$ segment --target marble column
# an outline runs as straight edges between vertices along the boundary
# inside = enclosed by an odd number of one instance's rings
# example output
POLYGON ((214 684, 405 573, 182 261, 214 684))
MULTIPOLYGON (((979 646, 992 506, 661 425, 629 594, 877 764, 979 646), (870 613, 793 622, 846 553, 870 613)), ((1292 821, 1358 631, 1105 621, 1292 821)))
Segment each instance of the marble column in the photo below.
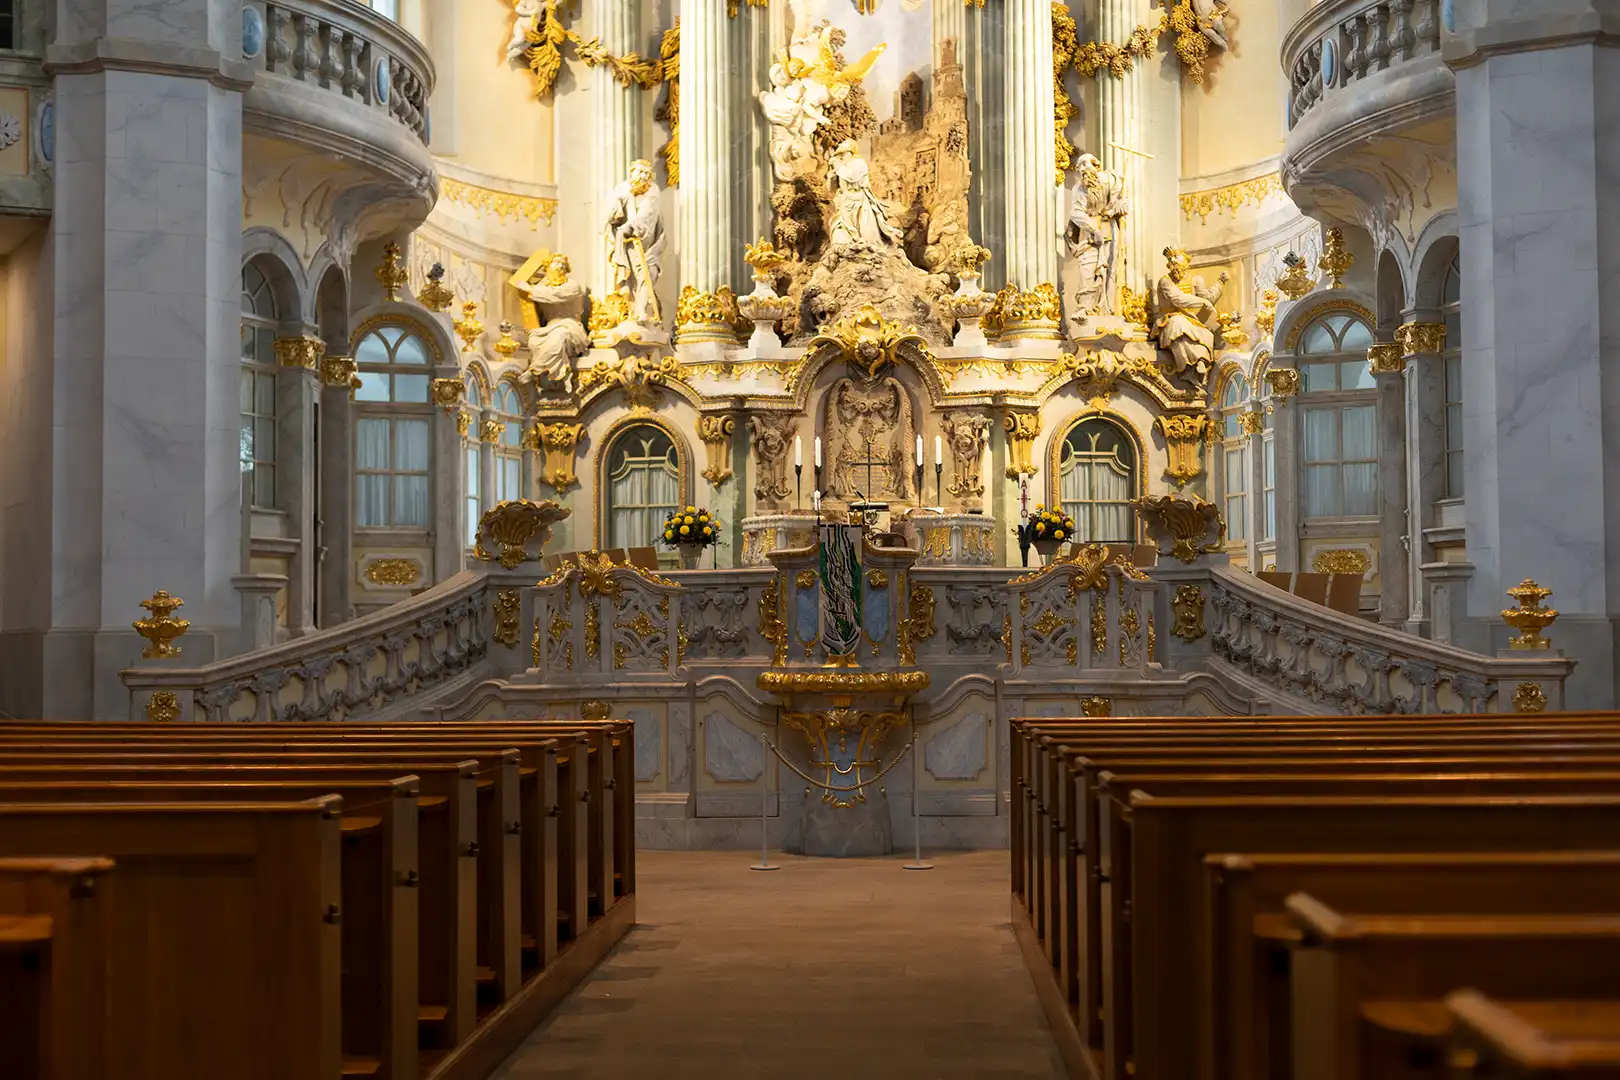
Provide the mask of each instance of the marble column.
POLYGON ((1493 614, 1505 606, 1504 590, 1529 576, 1553 590, 1550 603, 1562 613, 1550 636, 1553 646, 1580 661, 1568 686, 1568 708, 1611 708, 1617 701, 1615 619, 1620 613, 1620 458, 1611 436, 1620 420, 1620 143, 1611 136, 1620 122, 1620 52, 1610 46, 1589 5, 1577 0, 1551 0, 1531 18, 1512 5, 1484 12, 1484 24, 1446 38, 1442 54, 1456 71, 1459 238, 1464 274, 1461 297, 1467 556, 1475 568, 1467 590, 1468 613, 1490 626, 1497 646, 1508 634, 1493 614))
MULTIPOLYGON (((1005 43, 1006 7, 998 1, 966 12, 966 46, 958 55, 964 67, 964 80, 967 91, 969 153, 973 176, 968 200, 972 237, 996 256, 982 269, 981 287, 994 293, 1009 279, 1004 253, 1007 221, 1002 211, 1007 186, 1004 165, 1006 133, 1002 108, 1006 75, 1005 43)), ((941 0, 934 8, 952 5, 957 0, 941 0)))
MULTIPOLYGON (((590 70, 594 146, 592 155, 593 173, 592 181, 597 205, 606 207, 613 189, 627 178, 630 162, 641 156, 640 126, 642 95, 640 91, 620 85, 615 79, 609 66, 601 65, 590 70)), ((594 0, 591 6, 593 32, 610 52, 619 56, 631 51, 645 51, 639 39, 639 4, 634 0, 594 0)), ((604 294, 612 289, 612 270, 604 254, 593 260, 597 269, 595 288, 604 294)), ((682 71, 683 84, 688 76, 682 71)))
POLYGON ((1387 626, 1401 626, 1406 621, 1410 608, 1409 586, 1410 576, 1407 556, 1408 532, 1407 467, 1408 459, 1404 376, 1398 346, 1384 345, 1369 350, 1369 359, 1372 366, 1378 410, 1379 543, 1380 623, 1387 626))
POLYGON ((186 663, 205 663, 229 650, 239 624, 239 600, 231 579, 242 571, 238 411, 239 351, 242 196, 242 92, 253 78, 240 56, 240 8, 207 0, 95 0, 57 6, 56 36, 44 63, 55 82, 56 203, 38 300, 55 318, 31 389, 49 415, 29 489, 6 496, 27 509, 30 545, 7 545, 8 657, 0 671, 0 707, 16 715, 103 720, 127 717, 130 706, 117 672, 138 658, 143 644, 129 624, 144 614, 137 605, 160 588, 184 598, 191 631, 180 643, 186 663))
MULTIPOLYGON (((1428 609, 1428 589, 1422 566, 1438 560, 1426 532, 1439 524, 1437 503, 1446 496, 1444 365, 1440 353, 1416 353, 1405 358, 1406 476, 1408 515, 1406 522, 1410 607, 1404 629, 1410 633, 1429 636, 1432 614, 1428 609)), ((1437 313, 1417 313, 1418 320, 1439 323, 1437 313)))
POLYGON ((298 541, 288 569, 286 625, 289 636, 301 636, 314 629, 316 562, 315 522, 320 512, 315 504, 318 462, 314 461, 317 410, 321 392, 317 344, 320 340, 317 327, 305 327, 303 336, 289 347, 278 341, 277 404, 278 427, 277 506, 287 515, 287 537, 298 541))
POLYGON ((1282 396, 1273 390, 1273 449, 1275 468, 1276 536, 1273 562, 1279 572, 1299 571, 1300 531, 1301 527, 1299 446, 1300 442, 1300 412, 1296 395, 1282 396))
MULTIPOLYGON (((1096 123, 1097 139, 1095 148, 1090 148, 1107 169, 1122 177, 1132 213, 1126 220, 1122 247, 1123 271, 1118 278, 1120 283, 1138 289, 1137 280, 1154 266, 1146 256, 1140 212, 1147 204, 1145 170, 1140 156, 1121 147, 1143 150, 1142 111, 1147 62, 1144 58, 1118 79, 1104 69, 1096 77, 1097 111, 1096 123)), ((1126 43, 1139 21, 1140 0, 1098 0, 1096 41, 1126 43)))
POLYGON ((350 569, 353 545, 353 502, 351 495, 354 454, 354 408, 348 374, 342 365, 329 363, 337 357, 329 357, 324 365, 320 404, 319 527, 316 552, 318 587, 317 625, 326 629, 353 617, 353 575, 350 569))
POLYGON ((681 109, 681 179, 678 201, 679 278, 674 290, 690 285, 707 292, 733 283, 731 265, 749 238, 737 235, 735 187, 743 177, 744 162, 735 153, 735 124, 756 122, 754 117, 738 118, 734 111, 733 74, 741 61, 736 23, 750 23, 755 13, 745 10, 736 20, 728 17, 725 4, 704 0, 680 0, 681 109))
POLYGON ((1004 121, 1005 140, 1004 151, 1006 223, 1006 280, 1028 291, 1047 281, 1056 285, 1059 229, 1059 203, 1064 193, 1056 184, 1051 6, 1049 0, 1006 0, 1006 69, 1004 121))

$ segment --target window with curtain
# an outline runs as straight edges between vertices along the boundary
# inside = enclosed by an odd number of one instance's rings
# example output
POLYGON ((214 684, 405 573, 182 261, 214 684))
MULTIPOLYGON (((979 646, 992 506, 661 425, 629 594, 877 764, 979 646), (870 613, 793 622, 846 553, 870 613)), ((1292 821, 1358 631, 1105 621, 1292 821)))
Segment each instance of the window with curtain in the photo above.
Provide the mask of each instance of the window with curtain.
POLYGON ((1225 383, 1220 404, 1223 447, 1224 514, 1227 526, 1227 538, 1231 541, 1243 541, 1247 534, 1247 490, 1249 467, 1249 438, 1242 428, 1242 415, 1248 396, 1248 383, 1240 373, 1234 371, 1225 383))
POLYGON ((276 505, 275 487, 277 410, 276 405, 276 365, 274 346, 279 320, 278 306, 269 284, 262 272, 249 263, 242 272, 241 321, 241 376, 239 400, 240 426, 240 462, 243 504, 259 509, 274 509, 276 505))
POLYGON ((495 450, 496 489, 495 496, 497 502, 521 498, 522 453, 521 444, 523 409, 517 391, 510 383, 502 382, 496 386, 493 405, 495 417, 501 424, 501 434, 495 450))
POLYGON ((1134 517, 1130 504, 1137 491, 1136 455, 1131 441, 1115 423, 1097 416, 1077 423, 1066 436, 1059 452, 1058 476, 1061 507, 1075 520, 1078 542, 1133 543, 1135 539, 1134 517))
POLYGON ((643 547, 653 543, 668 516, 680 505, 680 468, 678 452, 670 437, 662 428, 652 424, 637 424, 626 428, 615 437, 606 452, 606 498, 607 548, 643 547))
POLYGON ((1376 516, 1378 499, 1377 406, 1373 379, 1367 365, 1366 348, 1374 342, 1370 326, 1350 313, 1329 313, 1308 324, 1301 337, 1301 458, 1304 516, 1308 519, 1376 516))
MULTIPOLYGON (((475 545, 477 528, 482 515, 482 493, 479 443, 476 439, 464 440, 462 451, 465 473, 465 492, 466 542, 468 547, 475 545)), ((465 405, 476 417, 484 408, 484 398, 478 382, 469 376, 466 381, 465 405)))
POLYGON ((1262 419, 1262 439, 1261 443, 1262 465, 1263 533, 1259 539, 1263 542, 1273 541, 1276 535, 1275 452, 1274 414, 1272 410, 1272 393, 1269 381, 1264 376, 1265 365, 1269 362, 1269 357, 1263 357, 1257 370, 1261 373, 1258 383, 1258 398, 1262 419))
POLYGON ((1445 421, 1444 425, 1446 497, 1459 498, 1464 496, 1461 346, 1462 342, 1460 311, 1460 252, 1453 256, 1443 283, 1441 313, 1446 329, 1445 350, 1443 354, 1445 421))
POLYGON ((431 365, 425 341, 405 326, 390 325, 377 328, 362 339, 355 351, 361 385, 357 390, 355 497, 356 527, 427 529, 431 513, 431 407, 429 400, 431 365))
POLYGON ((392 20, 398 21, 398 0, 367 0, 369 6, 378 13, 392 20))

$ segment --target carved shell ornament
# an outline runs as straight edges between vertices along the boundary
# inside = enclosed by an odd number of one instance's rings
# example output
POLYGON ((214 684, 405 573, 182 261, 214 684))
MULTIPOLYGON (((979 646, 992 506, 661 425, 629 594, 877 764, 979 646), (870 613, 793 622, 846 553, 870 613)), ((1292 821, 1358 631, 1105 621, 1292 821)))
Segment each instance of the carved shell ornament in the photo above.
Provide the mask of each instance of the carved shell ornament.
POLYGON ((8 148, 19 142, 22 136, 21 122, 19 118, 8 114, 0 114, 0 150, 8 148))

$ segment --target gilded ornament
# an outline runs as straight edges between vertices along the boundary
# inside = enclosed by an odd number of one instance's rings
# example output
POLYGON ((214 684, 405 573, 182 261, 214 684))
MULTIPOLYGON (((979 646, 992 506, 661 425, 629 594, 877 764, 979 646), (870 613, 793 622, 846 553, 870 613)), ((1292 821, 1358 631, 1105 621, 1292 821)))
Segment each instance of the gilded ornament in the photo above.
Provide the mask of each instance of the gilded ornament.
POLYGON ((520 343, 512 336, 514 327, 509 321, 502 321, 499 325, 500 336, 493 347, 496 353, 504 360, 511 360, 520 347, 520 343))
POLYGON ((1265 373, 1265 377, 1274 397, 1285 398, 1296 395, 1300 392, 1301 379, 1299 371, 1294 368, 1271 367, 1265 373))
POLYGON ((730 464, 731 452, 731 442, 735 429, 735 418, 729 415, 711 415, 699 416, 698 431, 700 440, 704 443, 708 456, 708 464, 701 474, 717 488, 734 474, 730 464))
POLYGON ((416 560, 405 558, 387 558, 368 561, 362 575, 374 584, 392 587, 404 587, 414 584, 422 578, 422 568, 416 560))
POLYGON ((594 335, 611 330, 629 319, 630 309, 630 298, 626 289, 622 288, 600 295, 592 294, 588 329, 594 335))
POLYGON ((574 468, 575 449, 584 429, 583 424, 577 423, 558 422, 538 426, 540 446, 544 449, 543 481, 559 493, 578 483, 574 468))
POLYGON ((781 601, 781 579, 779 574, 773 576, 770 582, 761 591, 757 607, 758 619, 757 632, 761 638, 773 646, 773 664, 785 664, 789 629, 780 617, 781 601))
POLYGON ((458 408, 466 390, 465 380, 461 377, 433 379, 430 385, 432 402, 443 409, 448 414, 458 408))
POLYGON ((809 569, 805 569, 798 572, 795 578, 795 584, 800 590, 813 588, 817 583, 817 575, 815 571, 809 569))
POLYGON ((519 445, 522 449, 539 452, 542 447, 542 436, 541 425, 537 423, 524 428, 520 437, 519 445))
POLYGON ((149 611, 148 617, 133 622, 132 626, 138 634, 149 642, 142 654, 143 658, 154 659, 178 656, 182 650, 171 643, 185 634, 189 628, 189 620, 174 618, 174 612, 186 602, 182 599, 171 595, 165 590, 159 590, 149 599, 141 602, 139 606, 149 611))
POLYGON ((1283 261, 1287 271, 1275 281, 1276 287, 1291 300, 1299 300, 1313 290, 1318 283, 1308 275, 1305 259, 1296 253, 1291 251, 1284 255, 1283 261))
MULTIPOLYGON (((1307 314, 1312 317, 1331 311, 1351 311, 1371 325, 1376 323, 1377 319, 1373 312, 1364 305, 1354 301, 1345 299, 1319 300, 1311 305, 1307 314)), ((1285 351, 1291 352, 1295 351, 1302 333, 1311 322, 1310 318, 1300 317, 1295 322, 1286 340, 1285 351)))
POLYGON ((774 287, 775 278, 780 268, 787 260, 787 255, 776 249, 769 239, 762 238, 756 243, 745 245, 745 261, 752 268, 754 281, 759 284, 774 287))
POLYGON ((1088 718, 1106 718, 1112 716, 1112 703, 1110 698, 1099 696, 1089 696, 1081 699, 1080 703, 1082 716, 1088 718))
POLYGON ((605 701, 581 701, 579 707, 579 718, 589 724, 599 724, 613 716, 613 706, 605 701))
POLYGON ((1211 43, 1204 31, 1209 21, 1201 18, 1189 0, 1179 0, 1168 11, 1168 27, 1176 33, 1174 49, 1187 75, 1195 85, 1203 85, 1206 75, 1206 69, 1211 43))
POLYGON ((1179 488, 1202 473, 1202 450, 1205 439, 1214 429, 1209 416, 1201 414, 1162 414, 1154 421, 1166 441, 1167 453, 1166 476, 1179 488))
POLYGON ((1276 310, 1280 298, 1278 291, 1274 288, 1268 288, 1262 290, 1260 301, 1260 309, 1256 315, 1255 320, 1257 330, 1263 338, 1271 338, 1275 332, 1276 310))
POLYGON ((169 723, 179 719, 181 708, 176 694, 171 691, 156 691, 150 697, 145 707, 145 714, 148 720, 155 723, 169 723))
POLYGON ((1371 567, 1371 558, 1367 550, 1355 548, 1332 548, 1318 550, 1312 557, 1312 571, 1316 573, 1364 575, 1371 567))
POLYGON ((458 435, 465 440, 469 436, 472 419, 472 415, 467 410, 459 410, 456 416, 456 420, 458 435))
POLYGON ((1004 647, 1005 653, 1005 659, 1008 664, 1012 664, 1013 654, 1013 648, 1011 626, 1011 615, 1004 615, 1002 632, 999 638, 1004 647))
POLYGON ((341 356, 325 356, 321 363, 322 382, 327 386, 347 388, 352 398, 353 392, 359 388, 361 383, 357 373, 357 363, 353 357, 341 356))
POLYGON ((1006 469, 1006 478, 1015 479, 1021 476, 1034 476, 1037 470, 1032 457, 1034 441, 1039 436, 1041 428, 1039 413, 1026 413, 1009 412, 1003 418, 1003 426, 1008 438, 1009 462, 1006 469))
POLYGON ((1403 357, 1409 358, 1426 354, 1437 354, 1445 351, 1446 327, 1444 323, 1430 322, 1414 322, 1401 325, 1395 329, 1395 339, 1403 357))
POLYGON ((502 590, 497 596, 494 604, 495 626, 492 636, 494 641, 509 648, 515 648, 518 642, 519 630, 520 595, 515 589, 502 590))
POLYGON ((454 299, 454 294, 442 284, 446 272, 443 264, 435 262, 427 273, 425 285, 417 294, 417 301, 431 311, 438 312, 447 311, 454 299))
POLYGON ((1161 11, 1153 24, 1137 26, 1124 44, 1089 42, 1080 45, 1075 51, 1073 65, 1082 76, 1091 77, 1099 71, 1105 71, 1118 80, 1133 69, 1136 60, 1150 58, 1155 52, 1159 36, 1167 29, 1167 15, 1161 11))
POLYGON ((923 584, 912 581, 909 598, 909 611, 910 637, 917 641, 926 641, 935 636, 937 629, 935 620, 936 610, 936 603, 933 590, 923 584))
POLYGON ((1267 198, 1284 193, 1279 173, 1274 173, 1213 189, 1179 195, 1180 206, 1185 218, 1189 220, 1196 213, 1204 223, 1211 213, 1221 212, 1236 215, 1240 208, 1251 203, 1259 206, 1267 198))
POLYGON ((1546 694, 1540 684, 1532 682, 1521 682, 1516 688, 1512 699, 1515 711, 1522 714, 1538 714, 1546 711, 1548 702, 1546 694))
POLYGON ((1264 429, 1264 414, 1257 410, 1246 410, 1239 415, 1240 430, 1247 435, 1261 434, 1264 429))
POLYGON ((1090 617, 1090 626, 1094 656, 1101 657, 1107 655, 1107 620, 1106 603, 1103 589, 1093 594, 1090 617))
POLYGON ((1132 666, 1134 662, 1136 637, 1141 628, 1139 615, 1135 607, 1127 607, 1121 617, 1122 634, 1119 642, 1118 659, 1120 667, 1132 666))
POLYGON ((866 572, 866 583, 869 589, 882 589, 887 588, 888 584, 887 574, 883 570, 874 568, 866 572))
POLYGON ((383 261, 373 270, 373 275, 386 294, 388 300, 392 302, 398 299, 397 294, 407 283, 409 274, 401 262, 401 250, 398 244, 390 242, 383 248, 383 261))
POLYGON ((845 664, 835 667, 763 671, 756 676, 756 685, 762 690, 783 695, 817 693, 889 693, 910 695, 926 689, 931 681, 928 672, 920 670, 865 670, 845 664))
MULTIPOLYGON (((441 198, 450 203, 464 205, 478 214, 486 212, 494 214, 504 224, 508 216, 514 220, 527 219, 532 230, 541 222, 551 224, 558 210, 557 199, 518 195, 489 189, 441 176, 441 198)), ((437 311, 448 310, 451 298, 445 300, 445 307, 436 307, 422 300, 425 306, 437 311)))
POLYGON ((273 347, 279 366, 300 368, 312 371, 316 370, 325 351, 325 343, 318 338, 302 337, 281 338, 274 341, 273 347))
POLYGON ((1510 649, 1526 651, 1539 651, 1548 649, 1551 643, 1541 634, 1559 615, 1557 610, 1540 606, 1542 602, 1551 595, 1551 591, 1527 577, 1518 585, 1505 592, 1517 602, 1516 607, 1502 610, 1501 617, 1512 628, 1519 632, 1509 641, 1510 649))
POLYGON ((915 326, 891 322, 883 317, 874 304, 863 305, 855 312, 826 326, 811 339, 808 352, 813 353, 823 347, 836 348, 844 360, 874 380, 883 370, 899 362, 903 351, 927 361, 933 359, 928 345, 915 326))
POLYGON ((1058 630, 1070 626, 1073 621, 1059 616, 1052 608, 1045 608, 1041 614, 1028 628, 1042 637, 1049 637, 1058 630))
POLYGON ((1147 663, 1153 663, 1157 661, 1156 648, 1156 633, 1154 615, 1150 611, 1147 618, 1147 663))
POLYGON ((1089 350, 1083 354, 1062 353, 1055 370, 1055 374, 1071 377, 1079 383, 1081 392, 1087 396, 1088 402, 1093 408, 1104 409, 1115 394, 1120 380, 1142 372, 1142 364, 1153 364, 1149 359, 1139 363, 1118 352, 1107 350, 1089 350))
POLYGON ((959 274, 976 277, 982 273, 982 267, 991 260, 992 255, 989 250, 970 241, 957 249, 951 256, 959 274))
POLYGON ((662 77, 668 89, 664 103, 655 109, 654 119, 668 125, 670 138, 659 148, 658 154, 664 162, 669 187, 678 187, 680 178, 679 157, 679 62, 680 20, 678 15, 672 27, 664 31, 660 39, 660 58, 662 66, 662 77))
POLYGON ((922 547, 921 553, 924 557, 937 560, 945 558, 950 554, 951 542, 951 531, 949 527, 937 527, 932 529, 923 530, 922 547))
POLYGON ((1318 272, 1327 276, 1330 290, 1343 288, 1342 278, 1349 272, 1355 261, 1355 257, 1346 246, 1342 230, 1335 227, 1327 229, 1324 235, 1323 251, 1318 260, 1318 272))
POLYGON ((1118 308, 1122 317, 1130 324, 1140 328, 1146 333, 1150 323, 1148 312, 1148 294, 1146 290, 1139 292, 1133 290, 1128 286, 1121 286, 1119 304, 1118 308))
POLYGON ((738 324, 741 320, 736 297, 729 287, 723 286, 713 292, 701 291, 690 285, 685 285, 678 296, 675 324, 677 337, 679 342, 717 341, 728 344, 736 344, 738 324))
POLYGON ((477 319, 478 303, 469 300, 463 306, 462 318, 453 323, 454 330, 464 343, 463 352, 472 352, 477 342, 484 333, 484 325, 477 319))
POLYGON ((1000 336, 1005 340, 1061 340, 1061 299, 1054 285, 1044 281, 1028 292, 1009 287, 998 294, 1000 336))
POLYGON ((663 76, 662 63, 634 52, 616 55, 603 46, 598 38, 586 38, 564 25, 559 17, 557 0, 545 0, 544 10, 524 30, 527 47, 523 53, 534 76, 536 98, 546 99, 551 96, 563 64, 562 46, 571 43, 579 60, 589 67, 607 66, 616 81, 625 87, 639 86, 645 89, 656 86, 663 76))
POLYGON ((1185 563, 1193 563, 1200 554, 1219 551, 1225 535, 1225 525, 1216 506, 1195 495, 1144 496, 1132 503, 1133 507, 1141 517, 1156 541, 1169 540, 1168 544, 1159 542, 1160 550, 1168 548, 1172 556, 1185 563))
POLYGON ((485 443, 492 444, 497 444, 501 441, 505 425, 498 419, 487 419, 480 425, 480 440, 485 443))
POLYGON ((570 510, 552 501, 537 502, 520 499, 503 501, 482 515, 476 531, 474 556, 485 561, 498 560, 503 569, 513 569, 523 562, 538 558, 538 551, 549 540, 552 526, 569 516, 570 510), (492 539, 499 547, 498 555, 490 552, 484 545, 492 539), (531 542, 537 549, 533 555, 526 550, 531 542))
POLYGON ((1223 347, 1237 349, 1244 347, 1248 342, 1247 332, 1242 329, 1242 312, 1218 312, 1217 319, 1219 334, 1223 347))
POLYGON ((1174 620, 1171 633, 1189 642, 1198 640, 1206 636, 1205 617, 1205 599, 1199 586, 1185 583, 1177 588, 1171 604, 1174 620))
POLYGON ((599 387, 618 388, 624 391, 627 402, 635 412, 647 412, 658 400, 665 386, 683 380, 680 365, 672 354, 653 360, 634 355, 624 358, 602 358, 579 374, 579 386, 582 393, 594 391, 599 387))
POLYGON ((1369 370, 1373 375, 1386 374, 1398 374, 1402 372, 1405 364, 1400 345, 1393 343, 1378 343, 1367 348, 1369 370))
POLYGON ((1051 6, 1054 104, 1054 146, 1057 183, 1061 185, 1072 166, 1076 149, 1067 136, 1066 128, 1080 110, 1072 102, 1067 92, 1064 77, 1079 50, 1077 23, 1070 14, 1066 2, 1053 2, 1051 6))

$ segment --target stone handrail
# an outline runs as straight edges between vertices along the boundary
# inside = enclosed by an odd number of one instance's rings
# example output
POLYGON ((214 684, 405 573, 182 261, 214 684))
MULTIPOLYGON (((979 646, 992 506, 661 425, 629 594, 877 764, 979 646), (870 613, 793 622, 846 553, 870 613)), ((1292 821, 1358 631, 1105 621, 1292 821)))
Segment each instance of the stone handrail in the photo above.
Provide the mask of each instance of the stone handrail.
POLYGON ((1311 7, 1286 35, 1282 48, 1282 66, 1289 79, 1290 93, 1288 119, 1290 129, 1328 94, 1375 74, 1439 52, 1440 37, 1440 0, 1326 0, 1311 7))
POLYGON ((360 618, 282 644, 199 667, 177 667, 166 661, 147 661, 120 674, 131 695, 131 718, 220 721, 330 721, 382 715, 394 703, 476 674, 500 628, 491 629, 493 578, 483 571, 465 571, 414 597, 360 618))
POLYGON ((265 71, 330 92, 393 117, 426 144, 429 136, 427 105, 434 83, 434 67, 424 45, 393 21, 352 0, 268 0, 263 5, 265 43, 258 56, 265 71))
POLYGON ((1531 652, 1492 658, 1390 629, 1301 599, 1241 571, 1215 566, 1210 572, 1212 618, 1209 630, 1215 656, 1249 677, 1337 713, 1390 713, 1535 712, 1563 709, 1565 685, 1575 662, 1563 657, 1531 652))

